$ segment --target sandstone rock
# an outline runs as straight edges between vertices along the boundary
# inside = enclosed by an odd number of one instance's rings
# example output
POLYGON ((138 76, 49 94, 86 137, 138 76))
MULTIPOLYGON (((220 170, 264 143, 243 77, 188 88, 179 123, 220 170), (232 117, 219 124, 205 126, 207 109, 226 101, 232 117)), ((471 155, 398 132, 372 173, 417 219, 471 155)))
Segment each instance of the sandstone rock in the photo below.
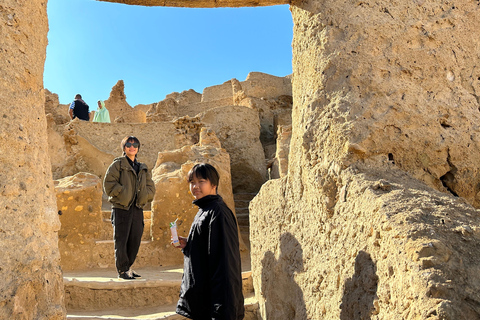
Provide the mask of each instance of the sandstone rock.
POLYGON ((310 1, 291 7, 294 20, 293 61, 293 89, 292 136, 287 177, 267 182, 250 207, 252 255, 255 287, 263 317, 269 317, 272 306, 291 306, 301 315, 306 309, 309 319, 349 319, 354 313, 364 318, 393 319, 462 319, 477 318, 480 311, 477 303, 467 303, 465 298, 480 302, 476 277, 479 238, 473 235, 463 240, 457 231, 458 225, 478 225, 478 211, 464 202, 459 196, 476 206, 476 186, 478 166, 471 161, 476 160, 478 100, 475 96, 476 76, 472 76, 475 47, 471 40, 478 27, 479 11, 468 1, 448 7, 436 2, 361 5, 349 7, 340 2, 323 3, 310 1), (296 260, 299 254, 304 268, 293 274, 281 270, 274 276, 275 286, 301 287, 303 301, 287 297, 276 298, 270 290, 272 281, 261 276, 263 259, 273 256, 278 262, 296 260), (291 234, 298 243, 287 241, 288 253, 284 256, 279 249, 285 234, 291 234), (274 246, 259 241, 265 237, 276 239, 274 246), (417 9, 429 7, 431 15, 417 9), (462 80, 450 75, 462 75, 462 80), (456 13, 461 6, 461 17, 456 13), (275 301, 269 301, 270 293, 275 301))
POLYGON ((45 114, 51 114, 56 124, 66 124, 71 120, 68 113, 69 105, 63 105, 59 104, 59 99, 57 93, 51 93, 48 89, 44 89, 45 99, 45 114))
POLYGON ((56 209, 53 183, 47 143, 47 123, 45 115, 45 97, 43 87, 43 71, 47 41, 48 22, 45 1, 34 0, 22 3, 6 0, 1 3, 0 25, 1 30, 0 45, 0 161, 2 168, 0 172, 0 247, 1 254, 0 271, 0 319, 43 319, 58 320, 65 319, 63 281, 58 248, 58 232, 60 225, 56 209))
POLYGON ((57 207, 59 214, 61 224, 61 228, 59 232, 59 247, 61 258, 62 270, 81 270, 95 267, 99 267, 98 263, 102 260, 92 254, 96 239, 99 239, 105 223, 103 219, 101 211, 102 203, 102 181, 98 176, 88 173, 81 172, 69 177, 61 179, 55 181, 55 189, 57 196, 57 207))
MULTIPOLYGON (((123 80, 119 80, 112 89, 109 98, 105 102, 105 106, 109 111, 110 117, 113 122, 118 123, 145 123, 146 119, 145 108, 132 108, 126 100, 126 96, 124 92, 124 84, 123 80)), ((95 108, 91 110, 95 110, 95 108)))
POLYGON ((393 318, 405 319, 426 318, 426 310, 430 315, 449 314, 445 319, 463 319, 476 318, 477 307, 462 301, 466 296, 475 297, 480 279, 478 274, 480 234, 477 227, 480 222, 480 212, 469 205, 458 201, 452 196, 435 190, 392 166, 391 170, 379 170, 359 167, 342 171, 339 176, 326 174, 325 181, 335 181, 331 188, 339 191, 345 189, 346 201, 336 201, 330 214, 327 204, 318 201, 324 193, 314 186, 305 185, 301 201, 296 200, 301 196, 294 192, 298 187, 286 177, 267 182, 250 205, 250 232, 253 278, 262 316, 294 312, 301 315, 307 314, 308 318, 353 319, 360 314, 364 318, 376 316, 380 319, 393 318), (321 301, 323 308, 310 307, 310 301, 321 301), (297 295, 282 295, 282 291, 297 292, 297 295), (261 241, 266 238, 275 239, 273 243, 261 241))

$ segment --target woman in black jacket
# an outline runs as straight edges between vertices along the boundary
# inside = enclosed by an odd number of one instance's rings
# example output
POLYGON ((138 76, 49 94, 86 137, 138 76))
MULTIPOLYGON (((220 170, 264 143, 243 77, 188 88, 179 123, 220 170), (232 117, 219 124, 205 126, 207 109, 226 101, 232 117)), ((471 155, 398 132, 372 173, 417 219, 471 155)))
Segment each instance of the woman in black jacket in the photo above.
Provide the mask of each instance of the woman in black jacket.
POLYGON ((133 279, 140 276, 131 269, 139 250, 144 227, 143 207, 148 203, 152 201, 155 193, 155 186, 148 169, 146 165, 137 161, 137 156, 140 146, 139 140, 136 137, 130 136, 123 139, 121 143, 121 147, 123 151, 123 156, 116 158, 107 170, 104 180, 104 191, 108 196, 108 200, 112 206, 112 212, 111 217, 114 233, 115 255, 115 260, 119 278, 129 280, 133 279))
POLYGON ((179 300, 175 312, 193 320, 214 319, 239 320, 244 318, 244 300, 242 289, 241 262, 236 218, 217 192, 219 180, 219 174, 213 166, 201 163, 194 166, 188 174, 188 180, 190 184, 190 190, 195 199, 193 203, 198 206, 199 210, 194 219, 188 237, 179 237, 180 244, 184 257, 184 270, 179 300))

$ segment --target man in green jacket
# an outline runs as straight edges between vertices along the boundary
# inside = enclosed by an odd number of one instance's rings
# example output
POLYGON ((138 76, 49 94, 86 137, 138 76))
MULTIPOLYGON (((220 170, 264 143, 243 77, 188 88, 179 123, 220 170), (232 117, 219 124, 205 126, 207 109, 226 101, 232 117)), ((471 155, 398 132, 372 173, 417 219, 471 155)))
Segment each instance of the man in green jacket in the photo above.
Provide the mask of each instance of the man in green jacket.
POLYGON ((113 227, 115 250, 115 260, 119 278, 129 280, 141 277, 131 269, 139 250, 144 227, 143 209, 146 204, 152 201, 155 193, 155 186, 153 181, 146 165, 137 161, 137 156, 140 146, 139 140, 133 136, 128 136, 122 140, 121 145, 123 152, 123 156, 116 158, 107 170, 103 184, 104 190, 112 207, 111 219, 113 227))

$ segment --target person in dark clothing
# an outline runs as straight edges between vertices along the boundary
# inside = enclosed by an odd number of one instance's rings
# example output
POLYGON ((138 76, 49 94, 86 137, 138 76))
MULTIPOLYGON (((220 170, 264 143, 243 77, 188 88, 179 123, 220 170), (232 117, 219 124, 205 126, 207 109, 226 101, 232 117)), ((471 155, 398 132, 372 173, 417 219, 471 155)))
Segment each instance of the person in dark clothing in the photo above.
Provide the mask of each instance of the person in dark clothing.
POLYGON ((75 97, 74 101, 70 104, 69 110, 69 114, 72 120, 76 118, 78 118, 82 120, 89 121, 90 117, 89 106, 83 100, 81 95, 77 94, 75 97))
POLYGON ((137 156, 140 146, 139 140, 136 137, 130 136, 123 139, 121 143, 121 147, 123 151, 123 156, 116 158, 107 170, 103 184, 104 190, 112 207, 111 219, 113 227, 115 250, 115 262, 118 273, 118 277, 122 279, 131 280, 141 276, 131 269, 138 253, 144 228, 144 223, 143 208, 147 203, 152 201, 155 193, 155 186, 148 169, 146 165, 137 161, 137 156))
POLYGON ((188 174, 190 190, 195 199, 193 203, 200 208, 192 224, 188 237, 179 237, 180 244, 177 248, 181 248, 184 255, 184 269, 179 300, 177 304, 176 313, 194 320, 214 319, 231 320, 240 320, 244 318, 244 300, 242 289, 241 262, 236 218, 217 192, 219 177, 217 170, 213 166, 202 163, 194 166, 188 174))

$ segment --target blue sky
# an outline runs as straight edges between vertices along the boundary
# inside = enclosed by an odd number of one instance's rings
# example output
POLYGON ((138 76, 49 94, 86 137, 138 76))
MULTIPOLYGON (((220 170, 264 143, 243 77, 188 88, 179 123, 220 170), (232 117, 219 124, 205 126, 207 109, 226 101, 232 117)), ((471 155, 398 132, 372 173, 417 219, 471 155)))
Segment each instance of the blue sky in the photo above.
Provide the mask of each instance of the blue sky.
POLYGON ((192 89, 200 93, 207 87, 222 83, 233 78, 244 81, 249 72, 256 71, 281 76, 291 74, 293 22, 288 5, 250 8, 228 8, 200 9, 132 6, 88 0, 48 0, 49 33, 44 76, 44 87, 59 95, 60 103, 65 104, 72 101, 76 93, 81 93, 92 110, 96 109, 96 101, 108 99, 112 87, 120 80, 124 80, 127 102, 132 106, 157 102, 163 100, 167 94, 192 89))

